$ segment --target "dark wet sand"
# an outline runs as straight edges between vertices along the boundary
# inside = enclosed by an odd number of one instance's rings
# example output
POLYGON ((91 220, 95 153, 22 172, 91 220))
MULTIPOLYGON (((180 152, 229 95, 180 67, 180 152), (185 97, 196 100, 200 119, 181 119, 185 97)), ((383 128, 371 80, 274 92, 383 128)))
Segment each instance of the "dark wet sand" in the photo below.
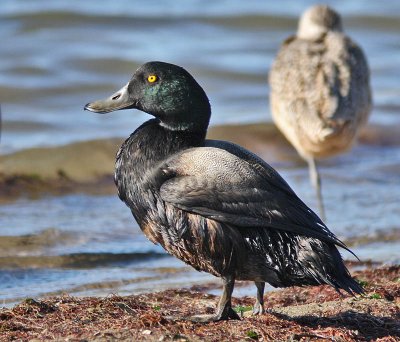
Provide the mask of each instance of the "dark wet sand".
MULTIPOLYGON (((121 137, 112 139, 96 140, 80 142, 58 147, 48 148, 35 148, 23 150, 12 154, 0 156, 0 202, 8 201, 22 196, 35 197, 45 194, 61 194, 75 192, 81 192, 97 194, 106 194, 115 193, 113 178, 115 155, 123 140, 121 137)), ((208 138, 232 141, 256 153, 275 167, 304 164, 301 159, 273 124, 261 123, 257 124, 213 126, 209 130, 208 138)), ((399 127, 394 127, 371 125, 364 129, 360 135, 359 143, 368 145, 383 146, 400 145, 399 127)))
POLYGON ((353 298, 346 295, 341 297, 329 286, 294 287, 267 293, 265 297, 268 312, 260 316, 251 316, 251 308, 254 298, 246 297, 233 299, 233 307, 243 318, 239 321, 228 321, 204 324, 189 322, 180 318, 195 314, 212 313, 217 301, 216 297, 207 293, 207 287, 194 287, 189 290, 170 290, 154 293, 123 297, 119 296, 109 296, 105 298, 87 297, 80 298, 67 296, 49 298, 44 300, 28 299, 11 309, 0 309, 0 341, 23 340, 115 341, 243 341, 249 340, 270 341, 400 341, 400 266, 378 268, 369 268, 352 274, 364 285, 366 295, 353 298))

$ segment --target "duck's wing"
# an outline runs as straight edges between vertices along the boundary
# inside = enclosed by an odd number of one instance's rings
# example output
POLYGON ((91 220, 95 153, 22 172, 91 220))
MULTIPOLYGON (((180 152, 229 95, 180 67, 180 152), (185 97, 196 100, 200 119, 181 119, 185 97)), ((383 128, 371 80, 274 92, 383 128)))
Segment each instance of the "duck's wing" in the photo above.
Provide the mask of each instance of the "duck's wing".
POLYGON ((345 245, 332 233, 313 211, 302 202, 279 174, 270 166, 254 154, 234 144, 220 141, 207 141, 205 147, 191 148, 175 155, 161 165, 159 170, 166 179, 159 188, 162 199, 176 207, 192 213, 196 213, 214 220, 234 225, 240 227, 266 227, 312 237, 333 243, 347 249, 345 245))

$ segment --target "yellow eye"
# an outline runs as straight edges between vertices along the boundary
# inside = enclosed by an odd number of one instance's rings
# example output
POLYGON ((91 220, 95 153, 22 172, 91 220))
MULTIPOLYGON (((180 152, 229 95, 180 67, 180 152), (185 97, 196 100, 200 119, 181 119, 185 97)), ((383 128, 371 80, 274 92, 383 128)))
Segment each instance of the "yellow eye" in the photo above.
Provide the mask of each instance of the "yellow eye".
POLYGON ((155 75, 149 75, 147 79, 149 81, 147 82, 153 83, 157 81, 158 77, 155 75))

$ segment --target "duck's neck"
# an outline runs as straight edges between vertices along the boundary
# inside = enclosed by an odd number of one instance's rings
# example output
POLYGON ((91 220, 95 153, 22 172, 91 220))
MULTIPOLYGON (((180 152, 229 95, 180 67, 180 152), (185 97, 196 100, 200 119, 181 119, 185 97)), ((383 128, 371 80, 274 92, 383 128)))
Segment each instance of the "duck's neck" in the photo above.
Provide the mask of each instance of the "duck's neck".
POLYGON ((117 155, 116 168, 116 182, 119 187, 118 178, 124 178, 128 176, 136 179, 134 180, 142 179, 148 171, 170 156, 180 151, 191 147, 195 147, 204 145, 206 130, 198 132, 193 132, 182 130, 173 130, 161 125, 157 119, 153 119, 146 122, 141 126, 125 141, 117 155))

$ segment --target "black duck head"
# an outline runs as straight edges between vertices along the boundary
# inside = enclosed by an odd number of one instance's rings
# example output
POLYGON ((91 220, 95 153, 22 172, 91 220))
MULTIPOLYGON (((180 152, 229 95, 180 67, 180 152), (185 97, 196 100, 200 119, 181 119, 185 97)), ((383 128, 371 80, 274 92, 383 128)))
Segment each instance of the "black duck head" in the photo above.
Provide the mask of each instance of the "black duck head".
POLYGON ((95 101, 87 104, 84 109, 97 113, 107 113, 118 110, 133 108, 141 110, 154 116, 160 120, 160 124, 172 130, 185 130, 194 131, 207 129, 211 113, 209 101, 205 93, 201 87, 189 73, 181 67, 172 64, 161 62, 148 62, 137 69, 128 84, 106 99, 95 101))

